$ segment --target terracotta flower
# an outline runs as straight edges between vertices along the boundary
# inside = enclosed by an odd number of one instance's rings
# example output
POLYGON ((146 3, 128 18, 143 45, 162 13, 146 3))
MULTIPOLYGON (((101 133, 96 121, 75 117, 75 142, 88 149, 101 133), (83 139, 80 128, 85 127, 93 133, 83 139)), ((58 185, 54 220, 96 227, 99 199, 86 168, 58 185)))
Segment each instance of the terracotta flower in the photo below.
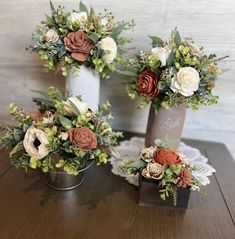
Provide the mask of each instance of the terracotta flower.
POLYGON ((93 131, 86 127, 82 127, 80 128, 73 128, 68 131, 70 141, 77 147, 86 151, 97 148, 97 139, 95 134, 93 131))
POLYGON ((89 53, 93 46, 93 42, 92 41, 88 36, 87 34, 81 31, 77 31, 79 32, 70 32, 64 39, 65 49, 72 53, 71 56, 78 61, 79 61, 83 62, 88 60, 89 53))
POLYGON ((181 172, 177 175, 176 184, 179 188, 180 187, 186 188, 187 186, 191 186, 192 179, 192 175, 191 174, 188 170, 189 169, 183 168, 182 168, 181 172))
POLYGON ((165 164, 170 165, 177 165, 181 163, 181 159, 180 159, 179 155, 169 149, 163 148, 161 148, 157 150, 154 155, 153 162, 155 162, 161 164, 161 165, 165 164))
POLYGON ((152 99, 156 97, 158 95, 159 91, 157 87, 157 85, 159 81, 159 76, 149 68, 147 69, 139 75, 138 82, 137 82, 139 94, 142 96, 148 97, 148 98, 152 99))

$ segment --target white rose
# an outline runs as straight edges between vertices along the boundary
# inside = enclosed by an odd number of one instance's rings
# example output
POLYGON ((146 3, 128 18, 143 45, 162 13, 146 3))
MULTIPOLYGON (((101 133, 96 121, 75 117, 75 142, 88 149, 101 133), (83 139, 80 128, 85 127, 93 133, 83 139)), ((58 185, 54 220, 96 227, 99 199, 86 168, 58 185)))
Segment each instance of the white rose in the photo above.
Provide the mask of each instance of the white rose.
POLYGON ((68 17, 67 19, 70 24, 77 23, 75 22, 84 23, 87 21, 87 13, 85 12, 72 12, 68 17))
POLYGON ((38 159, 42 159, 42 158, 46 157, 49 152, 47 148, 45 146, 49 144, 49 140, 46 134, 42 130, 32 127, 30 127, 26 132, 26 133, 24 137, 23 143, 25 150, 29 155, 38 159))
POLYGON ((53 43, 57 41, 58 41, 59 37, 59 36, 56 30, 54 29, 49 29, 46 34, 45 36, 45 40, 48 42, 53 43))
POLYGON ((100 41, 100 48, 105 51, 107 51, 104 54, 104 58, 107 63, 112 63, 115 58, 117 54, 117 47, 116 42, 112 39, 114 38, 108 37, 104 38, 100 41))
POLYGON ((198 46, 191 42, 187 41, 186 40, 185 45, 190 48, 190 53, 195 56, 200 57, 204 54, 203 53, 202 51, 198 46))
POLYGON ((161 62, 161 65, 162 67, 166 65, 167 58, 168 58, 171 52, 171 47, 167 46, 165 47, 156 47, 151 50, 152 55, 156 56, 161 62))
POLYGON ((172 79, 171 85, 170 89, 171 88, 173 92, 178 92, 183 95, 187 97, 193 95, 194 92, 198 90, 200 78, 198 71, 191 67, 184 67, 180 69, 176 76, 172 79))
POLYGON ((76 114, 73 109, 73 107, 75 107, 77 108, 80 113, 81 114, 86 113, 88 111, 89 107, 87 103, 81 101, 77 98, 73 97, 69 97, 67 101, 64 104, 64 108, 65 112, 69 115, 73 115, 76 114), (71 103, 73 106, 72 108, 71 103))

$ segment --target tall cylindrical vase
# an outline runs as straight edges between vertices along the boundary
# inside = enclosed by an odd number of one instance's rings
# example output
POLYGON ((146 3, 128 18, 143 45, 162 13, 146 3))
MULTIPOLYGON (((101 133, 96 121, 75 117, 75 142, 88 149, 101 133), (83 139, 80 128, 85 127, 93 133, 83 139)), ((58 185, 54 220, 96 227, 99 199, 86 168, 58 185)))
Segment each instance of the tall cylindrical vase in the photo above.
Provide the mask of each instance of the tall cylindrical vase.
POLYGON ((97 109, 99 104, 100 90, 100 80, 99 73, 95 70, 86 67, 82 65, 78 68, 73 67, 69 73, 66 78, 66 90, 69 94, 69 95, 74 97, 79 95, 81 96, 83 101, 87 103, 92 110, 96 110, 97 109))
POLYGON ((149 115, 147 126, 145 141, 146 148, 154 145, 156 139, 164 140, 165 138, 170 143, 171 147, 169 147, 173 150, 177 150, 179 146, 181 138, 184 122, 186 114, 186 105, 182 105, 181 107, 175 107, 168 109, 161 108, 158 112, 155 111, 152 105, 151 104, 149 115))

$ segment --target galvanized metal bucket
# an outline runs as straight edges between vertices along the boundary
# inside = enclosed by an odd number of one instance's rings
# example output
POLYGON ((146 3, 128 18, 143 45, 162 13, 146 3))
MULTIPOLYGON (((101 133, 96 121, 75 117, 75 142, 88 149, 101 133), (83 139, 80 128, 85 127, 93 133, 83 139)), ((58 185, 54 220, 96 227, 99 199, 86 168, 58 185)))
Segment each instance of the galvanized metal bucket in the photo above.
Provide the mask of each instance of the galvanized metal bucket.
POLYGON ((87 166, 80 170, 79 171, 78 175, 74 176, 74 175, 67 174, 66 172, 60 171, 50 171, 46 173, 46 182, 48 186, 56 190, 60 190, 64 191, 69 190, 76 188, 81 185, 84 179, 84 173, 94 162, 95 161, 91 161, 87 166))

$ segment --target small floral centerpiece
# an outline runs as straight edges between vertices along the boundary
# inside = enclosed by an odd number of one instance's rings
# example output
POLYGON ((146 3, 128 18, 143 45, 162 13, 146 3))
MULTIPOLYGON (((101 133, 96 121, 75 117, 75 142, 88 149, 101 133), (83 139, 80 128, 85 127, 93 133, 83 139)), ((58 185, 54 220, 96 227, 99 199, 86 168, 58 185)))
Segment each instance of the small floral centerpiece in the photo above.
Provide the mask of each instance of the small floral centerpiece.
POLYGON ((11 163, 15 166, 24 168, 39 169, 44 172, 57 171, 64 172, 70 175, 78 175, 81 169, 83 169, 88 161, 95 161, 97 165, 106 163, 110 154, 111 147, 116 144, 117 137, 121 135, 119 132, 113 132, 110 126, 107 122, 111 117, 107 110, 109 106, 109 102, 100 106, 99 110, 92 112, 87 104, 78 97, 76 98, 63 96, 57 88, 50 87, 47 93, 43 92, 38 92, 44 97, 35 97, 34 100, 39 108, 39 112, 28 113, 18 108, 14 104, 10 104, 10 113, 18 123, 17 125, 10 125, 1 124, 0 129, 7 133, 0 138, 0 146, 9 147, 11 150, 10 155, 11 163))
POLYGON ((141 99, 141 108, 145 106, 150 102, 156 111, 163 107, 168 109, 175 106, 179 106, 186 102, 187 106, 195 110, 202 105, 208 105, 217 103, 218 97, 212 94, 212 89, 214 88, 216 76, 221 72, 217 65, 219 61, 225 58, 216 58, 216 55, 207 55, 203 53, 203 48, 198 47, 191 39, 182 40, 178 31, 173 29, 170 40, 163 40, 159 37, 151 36, 152 42, 152 49, 150 53, 146 53, 141 50, 139 55, 135 58, 128 59, 126 63, 127 70, 122 73, 133 77, 134 79, 127 83, 127 94, 133 99, 140 95, 141 99))
MULTIPOLYGON (((153 185, 154 192, 153 193, 155 197, 157 195, 156 190, 158 189, 158 194, 161 200, 166 200, 170 197, 173 197, 174 206, 177 206, 177 191, 180 189, 191 190, 195 190, 199 191, 201 186, 199 182, 193 175, 194 168, 189 159, 184 153, 177 151, 173 151, 169 149, 169 143, 157 140, 156 141, 156 145, 151 147, 145 148, 140 152, 140 159, 132 160, 124 160, 120 165, 120 169, 126 174, 130 175, 139 173, 143 179, 139 181, 141 185, 145 181, 153 185)), ((142 194, 145 189, 142 186, 142 194)), ((157 201, 157 196, 155 199, 152 199, 157 201)))
POLYGON ((88 9, 81 1, 80 4, 79 10, 69 12, 62 6, 55 8, 51 2, 51 16, 45 15, 46 17, 41 26, 38 26, 33 35, 33 40, 37 43, 30 47, 33 52, 37 52, 41 59, 45 61, 45 69, 53 70, 57 67, 61 69, 63 75, 67 75, 73 67, 78 68, 83 64, 89 68, 97 70, 102 78, 109 78, 110 76, 109 72, 116 70, 117 64, 121 62, 125 44, 131 42, 127 37, 119 36, 123 31, 132 28, 134 23, 132 22, 116 21, 112 13, 105 11, 104 14, 96 14, 93 8, 88 9))

